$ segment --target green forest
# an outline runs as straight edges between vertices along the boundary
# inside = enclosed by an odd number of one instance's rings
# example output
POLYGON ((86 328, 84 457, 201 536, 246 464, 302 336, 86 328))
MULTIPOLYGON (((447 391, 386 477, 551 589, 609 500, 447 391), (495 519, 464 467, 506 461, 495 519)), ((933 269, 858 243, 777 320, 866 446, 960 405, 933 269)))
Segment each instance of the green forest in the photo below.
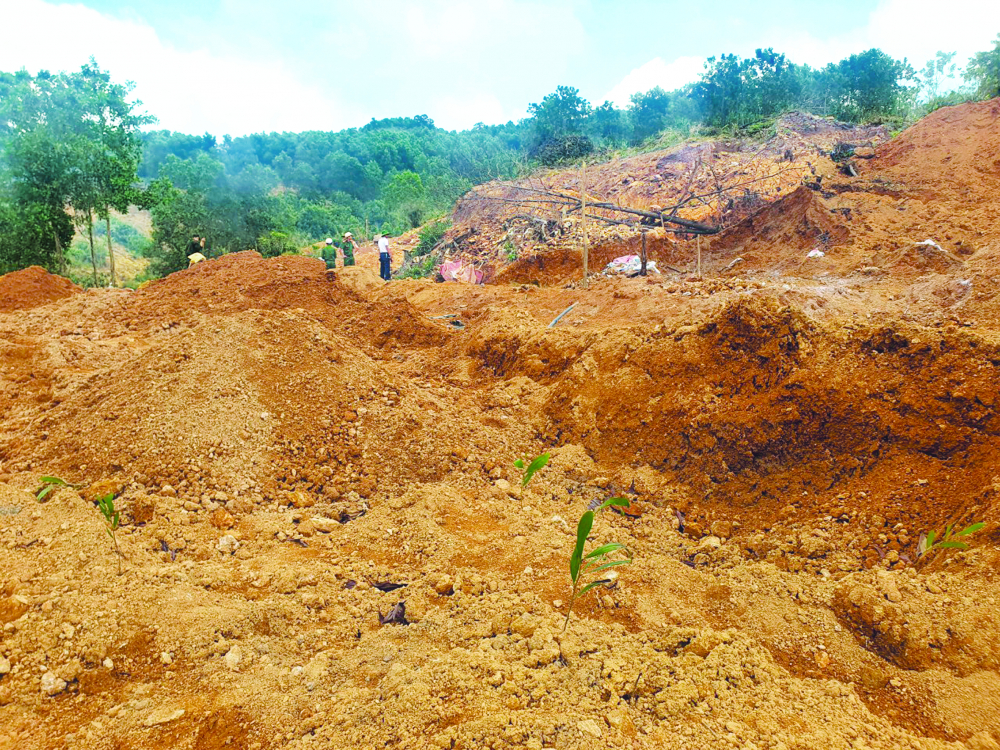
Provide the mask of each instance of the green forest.
POLYGON ((633 96, 627 109, 587 102, 574 87, 564 86, 528 107, 525 119, 458 132, 443 130, 425 115, 371 121, 363 127, 334 132, 264 133, 240 137, 186 134, 154 129, 156 120, 131 99, 131 86, 113 82, 93 59, 75 72, 0 72, 0 274, 37 264, 87 285, 117 283, 115 268, 104 271, 111 241, 150 261, 146 277, 160 276, 187 266, 185 247, 194 233, 206 237, 209 256, 253 248, 268 257, 291 252, 347 230, 362 238, 379 231, 394 236, 447 213, 456 200, 477 183, 520 176, 538 167, 669 145, 691 137, 758 133, 783 112, 798 110, 858 123, 889 123, 896 129, 940 106, 1000 95, 1000 35, 994 45, 963 64, 944 51, 918 69, 875 48, 817 69, 797 64, 768 48, 746 58, 728 54, 708 59, 699 81, 672 92, 656 88, 633 96), (153 222, 150 237, 113 218, 133 206, 149 210, 153 222))

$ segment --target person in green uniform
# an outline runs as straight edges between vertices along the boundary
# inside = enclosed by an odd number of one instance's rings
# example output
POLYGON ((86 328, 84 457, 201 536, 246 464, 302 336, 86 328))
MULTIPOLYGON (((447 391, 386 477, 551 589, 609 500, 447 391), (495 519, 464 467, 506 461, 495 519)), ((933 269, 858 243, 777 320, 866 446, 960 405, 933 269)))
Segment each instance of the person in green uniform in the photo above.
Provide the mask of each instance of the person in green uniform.
POLYGON ((321 252, 321 256, 326 265, 327 272, 334 271, 336 268, 337 254, 337 249, 333 239, 328 237, 325 241, 325 244, 321 252))
POLYGON ((357 247, 351 232, 345 232, 339 246, 343 254, 344 261, 343 262, 344 267, 355 265, 354 251, 357 247))

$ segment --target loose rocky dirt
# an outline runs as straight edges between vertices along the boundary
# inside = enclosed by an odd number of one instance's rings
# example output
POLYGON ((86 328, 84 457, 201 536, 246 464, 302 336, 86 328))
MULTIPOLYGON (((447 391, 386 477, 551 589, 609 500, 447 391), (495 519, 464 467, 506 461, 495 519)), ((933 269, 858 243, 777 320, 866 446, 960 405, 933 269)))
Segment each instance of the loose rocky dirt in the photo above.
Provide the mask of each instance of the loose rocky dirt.
MULTIPOLYGON (((990 186, 1000 172, 969 155, 974 180, 956 166, 999 128, 996 102, 939 112, 875 153, 845 187, 794 190, 713 243, 708 275, 593 280, 590 287, 518 283, 479 287, 418 281, 380 283, 371 252, 331 280, 317 259, 236 254, 202 264, 136 291, 88 290, 0 315, 0 748, 687 748, 967 748, 1000 749, 1000 471, 999 346, 991 273, 999 253, 990 186), (591 543, 623 542, 634 556, 613 582, 586 595, 564 631, 575 523, 590 502, 617 494, 632 499, 627 513, 599 515, 591 543), (922 531, 985 521, 964 550, 916 551, 922 531), (109 491, 119 499, 122 574, 94 500, 109 491), (546 450, 553 458, 525 489, 512 461, 546 450), (57 475, 77 486, 34 499, 43 475, 57 475), (825 232, 831 252, 816 260, 804 257, 825 232), (400 602, 407 623, 379 623, 400 602), (574 301, 576 308, 554 329, 546 325, 574 301), (745 261, 723 273, 734 253, 745 261), (963 204, 963 183, 977 198, 963 204)), ((20 281, 0 277, 0 298, 20 281)))

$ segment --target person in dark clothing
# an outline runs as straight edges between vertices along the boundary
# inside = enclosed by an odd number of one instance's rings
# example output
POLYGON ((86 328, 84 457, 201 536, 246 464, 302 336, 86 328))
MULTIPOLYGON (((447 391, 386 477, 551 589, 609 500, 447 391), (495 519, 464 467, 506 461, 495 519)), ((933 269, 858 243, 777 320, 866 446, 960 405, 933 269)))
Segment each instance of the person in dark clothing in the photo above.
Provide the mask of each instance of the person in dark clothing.
POLYGON ((391 280, 391 260, 389 252, 389 241, 387 235, 382 234, 378 241, 380 268, 380 275, 383 280, 387 281, 391 280))
POLYGON ((200 237, 199 235, 193 235, 187 247, 186 256, 189 256, 195 253, 203 253, 205 246, 205 239, 200 237))
POLYGON ((188 258, 190 267, 206 259, 205 252, 205 240, 206 239, 194 234, 187 247, 185 254, 188 258))

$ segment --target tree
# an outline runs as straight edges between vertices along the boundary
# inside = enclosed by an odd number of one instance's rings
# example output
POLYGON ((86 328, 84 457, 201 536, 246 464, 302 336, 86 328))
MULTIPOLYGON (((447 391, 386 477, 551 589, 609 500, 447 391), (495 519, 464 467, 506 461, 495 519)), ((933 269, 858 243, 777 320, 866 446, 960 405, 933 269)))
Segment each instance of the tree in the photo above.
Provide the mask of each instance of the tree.
POLYGON ((73 235, 73 226, 67 213, 63 210, 44 203, 22 201, 16 204, 6 196, 0 198, 0 275, 33 265, 54 269, 64 262, 63 251, 71 242, 73 235))
POLYGON ((114 255, 111 251, 110 210, 126 211, 131 204, 148 201, 137 184, 141 150, 139 128, 153 119, 133 112, 139 103, 127 101, 132 87, 113 84, 93 59, 78 72, 53 75, 43 70, 35 78, 24 72, 0 77, 0 119, 5 171, 13 188, 9 193, 15 205, 36 207, 27 214, 42 222, 52 234, 58 270, 64 270, 62 231, 68 221, 67 206, 73 209, 82 225, 89 230, 95 284, 97 273, 92 231, 94 213, 106 221, 112 279, 115 283, 114 255))
POLYGON ((402 218, 408 223, 409 228, 415 228, 421 224, 426 209, 425 200, 426 191, 420 176, 411 170, 395 174, 383 190, 384 201, 387 207, 402 218))
POLYGON ((925 96, 928 101, 937 98, 942 82, 947 79, 955 76, 957 66, 953 61, 957 54, 956 52, 946 53, 938 50, 934 59, 928 61, 924 68, 920 71, 921 87, 925 96))
POLYGON ((964 78, 974 86, 976 96, 981 99, 987 99, 1000 96, 1000 34, 998 34, 991 50, 983 51, 975 54, 970 60, 964 72, 964 78))
POLYGON ((612 102, 606 100, 603 104, 593 110, 588 121, 588 131, 595 137, 603 141, 615 144, 623 143, 629 139, 630 125, 625 113, 615 107, 612 102))
POLYGON ((93 152, 89 155, 92 187, 88 199, 94 200, 97 216, 105 220, 111 284, 117 286, 117 278, 112 241, 110 216, 111 210, 126 213, 131 205, 148 205, 150 198, 138 184, 138 171, 142 156, 140 128, 155 121, 151 116, 135 114, 134 109, 140 103, 127 101, 133 85, 112 84, 109 73, 100 70, 92 58, 90 63, 82 67, 80 72, 70 77, 79 94, 84 120, 87 125, 87 141, 93 152))
POLYGON ((550 139, 580 134, 591 111, 591 105, 579 95, 578 89, 566 86, 559 86, 555 92, 546 96, 541 103, 529 104, 528 111, 532 118, 531 125, 540 143, 550 139))
POLYGON ((801 95, 800 81, 795 68, 783 55, 769 48, 756 50, 753 58, 741 59, 734 55, 723 55, 718 58, 712 57, 707 60, 701 79, 694 85, 691 95, 697 103, 706 123, 718 126, 734 125, 743 126, 780 113, 793 107, 801 95))
POLYGON ((65 208, 79 175, 72 167, 79 160, 75 145, 56 141, 45 128, 34 132, 20 134, 5 145, 4 154, 9 180, 6 201, 14 218, 6 228, 8 256, 0 260, 8 268, 16 264, 16 258, 32 255, 45 261, 41 264, 52 270, 64 271, 66 263, 64 250, 73 237, 72 221, 65 208), (38 244, 31 250, 17 245, 29 240, 38 244))
POLYGON ((821 84, 827 89, 832 108, 832 114, 840 119, 856 122, 866 122, 902 115, 907 111, 915 91, 904 84, 916 80, 915 70, 905 60, 897 61, 879 49, 871 49, 863 53, 853 55, 837 63, 828 65, 822 73, 825 80, 821 84))

